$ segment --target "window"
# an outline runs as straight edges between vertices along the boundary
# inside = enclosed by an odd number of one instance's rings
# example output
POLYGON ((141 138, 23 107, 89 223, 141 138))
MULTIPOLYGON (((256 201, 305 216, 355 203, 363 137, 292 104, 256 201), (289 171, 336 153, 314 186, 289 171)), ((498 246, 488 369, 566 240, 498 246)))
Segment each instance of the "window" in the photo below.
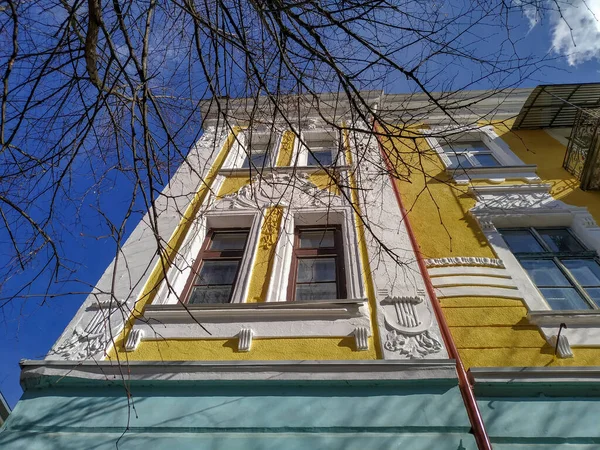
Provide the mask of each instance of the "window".
POLYGON ((499 230, 508 246, 517 258, 552 309, 559 310, 599 309, 600 305, 600 266, 597 255, 594 251, 590 251, 574 236, 569 228, 527 228, 523 229, 507 229, 499 230))
POLYGON ((334 164, 334 158, 338 153, 338 147, 334 136, 325 132, 318 133, 305 133, 306 144, 311 151, 307 151, 307 160, 306 164, 309 166, 330 166, 334 164))
POLYGON ((444 153, 450 161, 449 168, 457 169, 460 168, 483 167, 496 167, 501 165, 499 161, 494 157, 491 149, 481 140, 462 140, 447 142, 441 146, 444 153))
POLYGON ((248 154, 245 158, 242 164, 242 168, 256 168, 271 167, 275 165, 276 147, 276 140, 274 136, 270 134, 253 134, 250 139, 250 145, 247 150, 248 154))
POLYGON ((247 241, 249 229, 230 229, 228 230, 210 230, 203 244, 197 259, 192 269, 192 273, 185 287, 181 298, 187 303, 192 304, 226 303, 230 301, 238 276, 239 269, 247 241))
POLYGON ((339 226, 297 228, 295 233, 293 257, 288 288, 288 301, 337 299, 346 297, 346 291, 344 271, 344 263, 341 230, 339 226))

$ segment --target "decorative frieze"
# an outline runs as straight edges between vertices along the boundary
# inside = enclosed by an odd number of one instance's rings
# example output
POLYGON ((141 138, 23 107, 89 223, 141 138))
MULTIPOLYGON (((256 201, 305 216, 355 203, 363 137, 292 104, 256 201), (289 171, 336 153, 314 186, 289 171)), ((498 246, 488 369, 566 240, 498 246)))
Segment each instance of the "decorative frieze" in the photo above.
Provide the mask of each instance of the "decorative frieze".
POLYGON ((83 329, 79 324, 75 326, 70 337, 63 339, 59 345, 51 350, 50 355, 73 360, 79 360, 102 356, 111 342, 112 338, 120 332, 122 326, 118 329, 110 328, 110 320, 113 313, 123 306, 126 302, 113 299, 107 300, 97 300, 89 305, 88 311, 95 311, 87 325, 83 329))
POLYGON ((465 266, 481 266, 490 267, 505 268, 504 264, 501 259, 482 257, 448 257, 446 258, 428 259, 424 260, 427 267, 465 266))

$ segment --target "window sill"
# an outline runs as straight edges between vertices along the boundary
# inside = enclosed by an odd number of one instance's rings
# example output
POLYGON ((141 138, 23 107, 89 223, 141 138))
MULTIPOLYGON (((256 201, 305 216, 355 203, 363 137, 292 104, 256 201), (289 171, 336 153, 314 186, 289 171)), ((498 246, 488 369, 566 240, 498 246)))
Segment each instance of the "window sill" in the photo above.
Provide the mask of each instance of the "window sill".
POLYGON ((326 319, 347 318, 360 316, 359 308, 368 300, 363 298, 360 299, 345 299, 310 301, 254 303, 239 303, 188 305, 177 304, 171 305, 150 305, 145 309, 144 316, 147 320, 153 320, 163 322, 187 322, 196 320, 200 321, 223 322, 232 322, 238 320, 263 320, 326 319))
POLYGON ((567 310, 563 311, 533 311, 529 312, 527 317, 530 323, 538 326, 545 327, 554 326, 559 327, 561 323, 568 325, 580 326, 591 325, 595 326, 600 325, 600 310, 567 310))
POLYGON ((446 173, 451 176, 459 183, 467 183, 470 179, 488 180, 500 183, 508 179, 522 179, 529 183, 538 182, 540 180, 536 173, 537 165, 518 165, 516 166, 475 167, 465 168, 446 168, 446 173))
POLYGON ((230 176, 254 175, 258 173, 264 174, 277 173, 294 173, 292 172, 313 173, 327 169, 331 169, 337 171, 348 170, 352 167, 345 165, 341 165, 339 166, 328 166, 324 168, 319 166, 278 166, 272 167, 250 168, 223 168, 218 171, 219 175, 230 176))
POLYGON ((312 301, 192 305, 173 304, 169 305, 151 305, 146 308, 143 317, 138 318, 127 340, 126 349, 133 352, 142 340, 186 339, 238 339, 239 351, 249 351, 252 339, 275 338, 304 338, 327 337, 345 338, 354 336, 358 350, 368 350, 368 338, 371 334, 369 314, 365 298, 312 301))

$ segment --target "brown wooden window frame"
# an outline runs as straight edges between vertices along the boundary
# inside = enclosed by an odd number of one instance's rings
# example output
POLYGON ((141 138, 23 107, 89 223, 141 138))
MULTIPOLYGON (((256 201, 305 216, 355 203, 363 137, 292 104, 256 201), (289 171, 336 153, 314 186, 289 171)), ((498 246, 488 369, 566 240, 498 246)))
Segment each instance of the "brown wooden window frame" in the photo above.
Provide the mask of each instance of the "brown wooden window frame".
MULTIPOLYGON (((243 258, 248 244, 249 236, 251 230, 248 228, 217 228, 215 229, 209 229, 196 259, 192 267, 191 273, 185 285, 180 298, 182 303, 188 303, 194 286, 194 281, 198 276, 202 267, 202 264, 206 261, 238 260, 239 262, 237 270, 233 280, 231 291, 227 301, 222 304, 230 303, 238 281, 243 258), (219 251, 209 249, 215 235, 220 234, 246 232, 247 234, 243 249, 241 250, 225 250, 219 251)), ((201 305, 206 303, 197 303, 201 305)))
POLYGON ((345 299, 347 296, 347 291, 345 274, 344 247, 341 225, 324 225, 320 226, 299 226, 295 228, 294 235, 294 245, 288 285, 287 296, 288 301, 296 301, 295 297, 296 293, 298 266, 299 260, 304 258, 311 259, 322 257, 335 257, 336 267, 336 283, 337 299, 345 299), (319 231, 334 230, 334 247, 308 248, 300 248, 300 233, 303 231, 319 231))

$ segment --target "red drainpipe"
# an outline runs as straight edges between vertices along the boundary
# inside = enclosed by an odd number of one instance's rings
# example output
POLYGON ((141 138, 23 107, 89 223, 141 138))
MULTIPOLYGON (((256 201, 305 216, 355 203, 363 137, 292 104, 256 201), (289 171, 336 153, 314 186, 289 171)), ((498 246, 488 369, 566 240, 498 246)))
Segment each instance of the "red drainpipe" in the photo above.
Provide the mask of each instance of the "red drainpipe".
MULTIPOLYGON (((460 390, 465 404, 475 439, 480 450, 492 450, 492 446, 474 395, 473 389, 446 321, 429 275, 405 208, 395 179, 392 175, 393 168, 391 162, 380 141, 380 136, 376 134, 377 140, 381 154, 385 162, 399 207, 422 275, 429 296, 450 358, 455 359, 460 390)), ((378 134, 378 123, 374 122, 374 129, 378 134)))

